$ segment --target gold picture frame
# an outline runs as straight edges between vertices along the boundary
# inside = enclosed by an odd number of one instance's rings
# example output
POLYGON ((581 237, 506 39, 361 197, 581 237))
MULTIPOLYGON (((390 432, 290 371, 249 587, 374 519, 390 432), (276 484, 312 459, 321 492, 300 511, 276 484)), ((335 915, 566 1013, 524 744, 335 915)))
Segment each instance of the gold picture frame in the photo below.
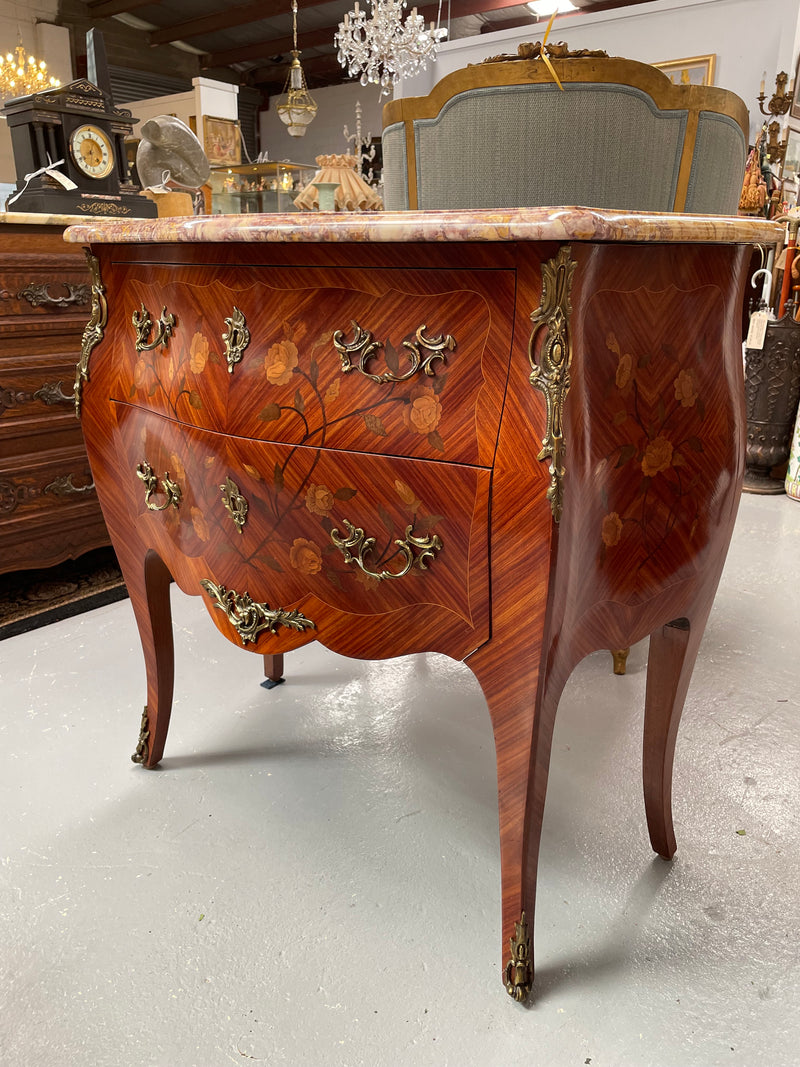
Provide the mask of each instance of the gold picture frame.
POLYGON ((716 54, 703 55, 668 61, 653 63, 652 65, 659 69, 668 76, 675 85, 689 84, 710 86, 714 84, 715 64, 716 54))
POLYGON ((800 131, 792 127, 787 127, 786 134, 787 144, 782 163, 780 176, 782 181, 797 182, 800 174, 800 131))
POLYGON ((241 164, 241 134, 238 121, 229 119, 222 119, 203 115, 203 147, 210 164, 214 166, 232 166, 241 164))

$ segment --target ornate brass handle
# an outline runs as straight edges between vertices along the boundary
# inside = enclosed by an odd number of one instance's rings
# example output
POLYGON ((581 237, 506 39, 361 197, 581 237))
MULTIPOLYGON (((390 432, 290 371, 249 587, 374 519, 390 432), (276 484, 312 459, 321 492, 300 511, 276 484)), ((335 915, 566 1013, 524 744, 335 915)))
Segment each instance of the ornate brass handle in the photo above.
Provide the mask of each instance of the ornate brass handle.
POLYGON ((436 375, 433 365, 436 360, 446 361, 446 352, 454 350, 457 344, 450 334, 431 338, 425 337, 426 323, 417 328, 414 341, 403 341, 403 346, 407 351, 410 365, 407 371, 401 374, 390 369, 381 374, 373 374, 367 370, 367 365, 385 345, 374 340, 372 333, 367 330, 362 330, 358 322, 352 319, 353 341, 346 341, 343 331, 337 330, 333 335, 333 343, 340 356, 341 368, 344 374, 355 368, 375 383, 401 382, 408 381, 420 372, 430 377, 436 375), (427 354, 423 356, 421 349, 427 350, 427 354), (358 361, 354 368, 354 358, 358 361))
POLYGON ((429 563, 443 546, 441 539, 434 533, 421 538, 413 536, 413 524, 406 528, 404 539, 395 539, 394 543, 399 549, 404 559, 403 565, 399 571, 392 571, 385 569, 378 571, 370 570, 363 559, 373 551, 375 544, 375 537, 366 537, 363 529, 354 527, 347 519, 343 519, 347 532, 347 537, 342 537, 337 528, 330 531, 332 543, 342 551, 345 563, 355 563, 368 575, 379 580, 404 577, 416 565, 421 569, 427 569, 429 563))
POLYGON ((147 508, 152 511, 162 511, 171 506, 177 509, 180 503, 182 494, 179 485, 170 479, 169 472, 165 472, 163 480, 163 491, 165 495, 165 501, 161 504, 152 503, 150 497, 158 491, 158 480, 147 460, 137 465, 136 472, 137 476, 142 480, 145 486, 145 500, 147 508))
POLYGON ((69 475, 57 477, 54 481, 46 486, 43 491, 45 493, 50 493, 57 496, 78 495, 85 493, 94 491, 95 485, 93 481, 84 486, 75 486, 72 480, 74 475, 70 473, 69 475))
POLYGON ((315 627, 314 623, 297 610, 272 609, 265 603, 254 602, 247 592, 239 593, 209 579, 201 579, 200 584, 213 600, 216 608, 222 610, 229 622, 237 632, 243 644, 256 641, 259 633, 266 631, 274 634, 278 625, 299 631, 315 627))
POLYGON ((162 311, 158 321, 155 325, 149 312, 142 303, 140 311, 133 311, 131 318, 136 334, 135 348, 137 352, 154 350, 161 345, 167 346, 176 326, 176 320, 174 314, 167 312, 166 306, 162 306, 162 311), (154 334, 153 339, 148 341, 152 330, 154 334))
POLYGON ((232 374, 234 365, 240 362, 251 338, 250 332, 247 327, 244 314, 234 305, 231 317, 227 317, 223 320, 228 329, 222 333, 222 338, 225 348, 225 356, 228 367, 228 372, 232 374))
POLYGON ((63 380, 45 383, 34 392, 12 388, 4 388, 0 385, 0 416, 5 410, 37 400, 49 406, 59 403, 73 404, 75 400, 74 394, 66 396, 62 389, 63 380))
POLYGON ((70 283, 62 283, 67 291, 67 296, 51 296, 49 289, 49 283, 39 283, 31 282, 17 294, 17 298, 27 300, 32 307, 45 306, 65 307, 72 305, 83 305, 89 302, 90 287, 86 284, 74 285, 70 283))

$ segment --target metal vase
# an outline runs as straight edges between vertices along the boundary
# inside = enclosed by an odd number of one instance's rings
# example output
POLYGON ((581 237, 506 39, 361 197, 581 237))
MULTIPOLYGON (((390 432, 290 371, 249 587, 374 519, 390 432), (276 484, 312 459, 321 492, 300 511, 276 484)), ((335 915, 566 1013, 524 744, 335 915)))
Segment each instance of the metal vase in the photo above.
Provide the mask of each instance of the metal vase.
POLYGON ((782 318, 768 324, 763 349, 745 349, 745 392, 747 423, 746 468, 743 491, 760 494, 778 494, 784 492, 784 481, 770 477, 771 470, 788 460, 792 433, 800 395, 800 323, 793 318, 793 307, 782 318))

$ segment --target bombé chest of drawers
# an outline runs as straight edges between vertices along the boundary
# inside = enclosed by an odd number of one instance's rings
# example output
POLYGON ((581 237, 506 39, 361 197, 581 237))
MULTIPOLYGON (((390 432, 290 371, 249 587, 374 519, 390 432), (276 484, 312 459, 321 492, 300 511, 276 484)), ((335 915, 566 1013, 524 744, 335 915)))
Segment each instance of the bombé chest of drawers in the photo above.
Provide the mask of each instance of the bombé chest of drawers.
POLYGON ((49 566, 109 543, 86 455, 80 424, 76 421, 73 398, 74 366, 80 351, 82 333, 90 312, 90 277, 81 248, 63 242, 64 223, 39 222, 36 216, 0 215, 0 572, 49 566))
POLYGON ((131 597, 145 656, 148 695, 134 761, 153 767, 163 754, 173 696, 173 644, 169 605, 170 580, 202 599, 221 634, 245 650, 276 656, 313 639, 354 658, 380 658, 433 650, 466 662, 487 698, 496 743, 502 889, 503 980, 514 999, 525 999, 533 982, 532 936, 538 851, 554 720, 560 693, 573 667, 586 653, 650 638, 643 758, 645 808, 652 847, 667 858, 676 851, 671 812, 671 772, 678 721, 733 527, 744 466, 740 307, 752 242, 775 242, 776 227, 748 220, 544 208, 527 210, 326 217, 253 216, 73 228, 68 239, 91 246, 93 300, 76 379, 80 414, 98 494, 131 597))

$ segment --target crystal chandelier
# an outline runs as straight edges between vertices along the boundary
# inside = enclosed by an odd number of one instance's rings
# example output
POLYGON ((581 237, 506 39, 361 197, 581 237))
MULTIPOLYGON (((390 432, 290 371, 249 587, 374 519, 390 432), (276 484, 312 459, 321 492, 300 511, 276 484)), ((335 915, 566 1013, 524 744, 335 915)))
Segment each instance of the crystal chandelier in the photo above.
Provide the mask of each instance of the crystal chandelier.
POLYGON ((346 14, 334 38, 338 51, 337 59, 351 77, 360 76, 361 85, 374 84, 380 85, 380 95, 387 95, 400 79, 414 75, 436 56, 440 43, 447 35, 447 30, 431 22, 429 29, 415 7, 403 22, 406 0, 368 0, 373 13, 369 19, 356 0, 353 11, 346 14))
POLYGON ((292 0, 293 26, 293 39, 292 60, 284 89, 285 101, 277 105, 278 114, 286 126, 290 135, 296 137, 304 136, 307 127, 315 117, 318 109, 317 105, 308 92, 303 71, 299 61, 299 51, 297 47, 297 1, 292 0))
POLYGON ((19 36, 15 50, 16 56, 9 51, 4 58, 0 55, 0 98, 23 97, 46 89, 60 86, 60 81, 48 75, 45 61, 37 61, 33 55, 27 57, 19 36))

